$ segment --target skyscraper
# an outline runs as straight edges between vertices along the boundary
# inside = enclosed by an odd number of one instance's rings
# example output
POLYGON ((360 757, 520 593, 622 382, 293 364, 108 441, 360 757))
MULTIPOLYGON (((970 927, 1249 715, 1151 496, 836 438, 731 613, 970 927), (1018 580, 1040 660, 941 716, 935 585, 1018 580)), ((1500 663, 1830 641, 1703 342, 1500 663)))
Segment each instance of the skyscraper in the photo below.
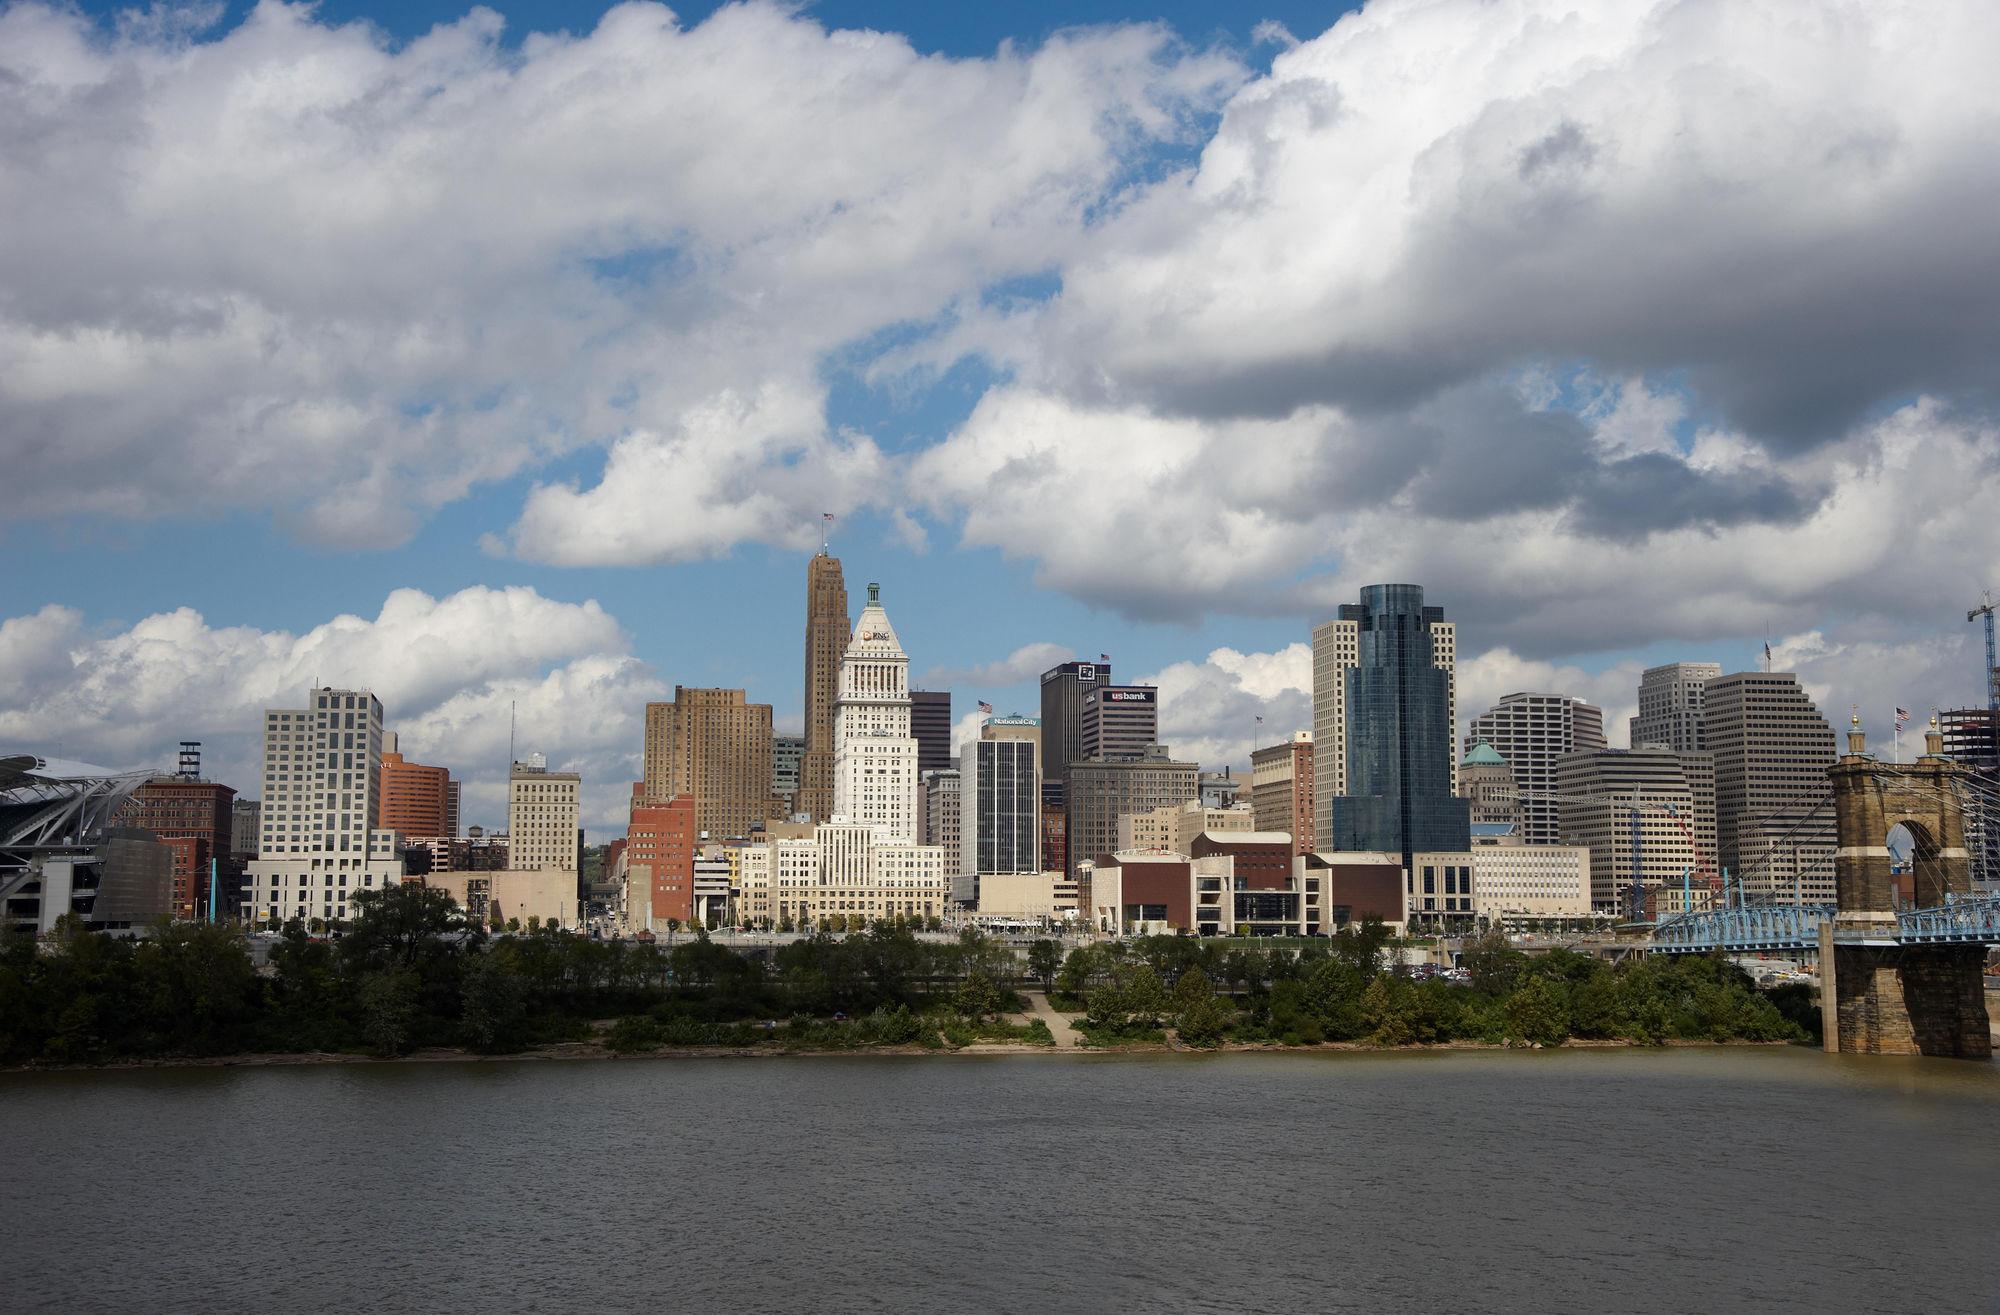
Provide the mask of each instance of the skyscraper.
MULTIPOLYGON (((1833 902, 1834 893, 1833 855, 1837 842, 1827 770, 1837 758, 1834 732, 1792 673, 1744 672, 1709 680, 1704 693, 1703 738, 1714 761, 1719 860, 1748 896, 1776 902, 1833 902)), ((1862 843, 1886 844, 1886 836, 1862 843)))
POLYGON ((716 840, 746 837, 782 807, 773 798, 772 706, 748 702, 745 690, 677 687, 673 702, 647 704, 643 794, 647 802, 663 802, 686 793, 696 799, 698 828, 716 840))
POLYGON ((1045 803, 1064 803, 1069 764, 1087 756, 1081 751, 1085 703, 1101 685, 1110 684, 1111 670, 1108 662, 1095 663, 1073 661, 1061 663, 1041 675, 1041 717, 1045 803))
POLYGON ((1258 831, 1284 831, 1292 836, 1294 853, 1304 854, 1313 851, 1314 738, 1311 731, 1297 731, 1286 741, 1253 750, 1251 762, 1251 796, 1258 831))
POLYGON ((1463 745, 1468 754, 1482 741, 1501 757, 1512 776, 1514 787, 1524 792, 1520 805, 1520 842, 1533 846, 1556 845, 1560 831, 1557 801, 1543 797, 1555 790, 1555 763, 1563 756, 1573 752, 1606 747, 1601 709, 1583 701, 1558 694, 1508 693, 1490 710, 1474 718, 1463 745))
POLYGON ((783 808, 786 818, 798 811, 802 762, 805 749, 804 736, 773 735, 771 795, 783 808))
POLYGON ((804 719, 805 750, 800 764, 800 783, 794 811, 808 814, 818 822, 833 812, 834 732, 834 708, 839 692, 840 668, 850 640, 848 603, 840 561, 823 551, 809 563, 805 644, 804 719))
POLYGON ((840 667, 834 726, 834 790, 831 813, 870 829, 876 846, 914 845, 917 831, 917 742, 911 734, 907 674, 909 660, 879 600, 879 584, 868 585, 868 601, 857 623, 840 667))
POLYGON ((952 730, 951 695, 949 691, 912 690, 910 695, 912 734, 918 743, 918 773, 949 769, 955 765, 951 742, 952 730))
POLYGON ((449 837, 455 834, 451 803, 451 783, 448 769, 407 761, 399 751, 389 750, 381 755, 381 799, 379 826, 410 838, 449 837))
POLYGON ((1155 746, 1152 754, 1137 759, 1108 761, 1083 761, 1073 764, 1065 813, 1070 876, 1081 877, 1081 864, 1115 852, 1119 843, 1118 823, 1123 815, 1154 811, 1163 806, 1177 807, 1198 800, 1198 765, 1172 760, 1163 746, 1155 746))
POLYGON ((1659 745, 1681 752, 1696 751, 1704 748, 1702 731, 1704 692, 1708 682, 1723 675, 1719 664, 1700 662, 1677 662, 1645 669, 1638 690, 1638 713, 1629 720, 1631 748, 1659 745))
POLYGON ((958 903, 978 906, 982 876, 1034 873, 1041 870, 1038 771, 1038 726, 1030 718, 994 718, 983 728, 981 737, 965 745, 960 758, 961 846, 953 896, 958 903))
POLYGON ((244 916, 276 921, 293 918, 335 920, 349 917, 349 894, 399 881, 403 871, 393 832, 378 829, 380 761, 384 738, 382 705, 369 691, 326 688, 311 691, 306 709, 267 709, 264 721, 264 755, 258 858, 250 865, 244 916))
POLYGON ((514 870, 578 872, 580 864, 579 813, 580 774, 547 770, 538 754, 525 761, 512 764, 509 787, 509 867, 514 870))
POLYGON ((1340 606, 1338 618, 1313 630, 1316 803, 1325 832, 1321 849, 1399 853, 1407 870, 1415 852, 1461 852, 1469 847, 1469 804, 1456 796, 1455 707, 1455 632, 1440 608, 1425 606, 1420 585, 1389 584, 1365 586, 1359 603, 1340 606))
POLYGON ((1119 686, 1102 683, 1083 693, 1080 706, 1081 717, 1078 732, 1078 755, 1080 759, 1128 759, 1138 757, 1159 741, 1157 688, 1149 686, 1119 686))
POLYGON ((1559 818, 1561 843, 1589 847, 1593 908, 1601 914, 1641 916, 1643 911, 1630 907, 1629 893, 1634 886, 1659 893, 1665 904, 1653 912, 1678 912, 1684 895, 1691 895, 1695 909, 1707 906, 1707 875, 1718 872, 1714 764, 1704 752, 1678 752, 1657 746, 1635 750, 1583 749, 1561 757, 1554 769, 1555 786, 1566 797, 1559 818))
POLYGON ((1945 754, 1971 767, 1975 775, 1961 794, 1974 880, 1982 891, 2000 887, 2000 719, 1987 707, 1949 709, 1938 714, 1945 754))

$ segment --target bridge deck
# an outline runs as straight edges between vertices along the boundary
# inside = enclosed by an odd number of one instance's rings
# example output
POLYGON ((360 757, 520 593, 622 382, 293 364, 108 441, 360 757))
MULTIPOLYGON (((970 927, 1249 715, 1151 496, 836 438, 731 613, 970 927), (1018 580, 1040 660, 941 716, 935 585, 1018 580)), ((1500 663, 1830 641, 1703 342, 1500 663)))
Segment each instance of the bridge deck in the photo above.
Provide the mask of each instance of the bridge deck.
MULTIPOLYGON (((1827 904, 1792 906, 1757 906, 1679 916, 1656 926, 1651 947, 1659 953, 1750 952, 1817 949, 1822 923, 1836 919, 1837 907, 1827 904)), ((1958 900, 1938 907, 1899 912, 1894 936, 1835 927, 1834 942, 1844 945, 1891 946, 1909 944, 2000 944, 2000 897, 1958 900)))

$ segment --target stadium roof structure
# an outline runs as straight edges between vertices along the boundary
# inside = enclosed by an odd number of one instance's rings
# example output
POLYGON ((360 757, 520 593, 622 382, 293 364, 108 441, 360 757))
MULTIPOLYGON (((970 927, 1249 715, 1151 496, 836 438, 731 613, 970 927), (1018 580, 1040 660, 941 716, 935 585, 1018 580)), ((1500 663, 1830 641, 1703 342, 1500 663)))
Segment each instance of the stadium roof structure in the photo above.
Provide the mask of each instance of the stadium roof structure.
POLYGON ((103 838, 123 805, 139 787, 158 773, 153 770, 114 772, 80 763, 45 758, 30 754, 0 754, 0 848, 93 844, 103 838))

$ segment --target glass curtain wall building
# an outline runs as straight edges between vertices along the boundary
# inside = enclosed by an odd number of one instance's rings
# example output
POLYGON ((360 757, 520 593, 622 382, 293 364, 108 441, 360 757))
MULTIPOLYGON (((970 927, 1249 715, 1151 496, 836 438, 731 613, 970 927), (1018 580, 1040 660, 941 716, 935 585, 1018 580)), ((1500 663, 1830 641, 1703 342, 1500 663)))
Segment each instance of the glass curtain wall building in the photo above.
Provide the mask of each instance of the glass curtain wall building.
POLYGON ((1356 665, 1344 672, 1347 767, 1347 790, 1331 802, 1333 839, 1336 850, 1399 853, 1407 870, 1417 852, 1462 852, 1470 848, 1469 801, 1455 796, 1456 733, 1453 723, 1453 672, 1439 665, 1434 648, 1434 625, 1443 621, 1443 609, 1424 606, 1421 586, 1392 584, 1364 587, 1360 603, 1340 606, 1339 620, 1355 625, 1356 665))

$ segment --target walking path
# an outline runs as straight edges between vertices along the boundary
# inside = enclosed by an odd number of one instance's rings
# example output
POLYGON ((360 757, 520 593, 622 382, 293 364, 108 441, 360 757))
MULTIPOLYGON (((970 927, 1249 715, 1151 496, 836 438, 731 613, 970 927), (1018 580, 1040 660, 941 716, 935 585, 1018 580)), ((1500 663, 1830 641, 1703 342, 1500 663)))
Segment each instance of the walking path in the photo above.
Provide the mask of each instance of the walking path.
POLYGON ((1024 993, 1029 1001, 1031 1015, 1041 1019, 1049 1029, 1057 1049, 1073 1049, 1079 1046, 1080 1036, 1067 1017, 1054 1009, 1043 991, 1029 991, 1024 993))

